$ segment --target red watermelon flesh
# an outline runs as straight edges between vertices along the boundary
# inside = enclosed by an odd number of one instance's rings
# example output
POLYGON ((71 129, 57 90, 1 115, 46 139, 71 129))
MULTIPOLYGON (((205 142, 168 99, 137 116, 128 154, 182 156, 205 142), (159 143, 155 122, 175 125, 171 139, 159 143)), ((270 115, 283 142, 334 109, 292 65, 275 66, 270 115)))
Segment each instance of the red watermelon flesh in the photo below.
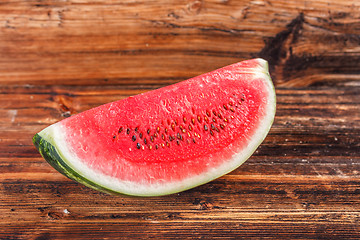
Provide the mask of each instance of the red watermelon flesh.
POLYGON ((42 154, 54 167, 67 176, 90 187, 103 191, 142 196, 164 195, 185 190, 213 180, 235 169, 248 159, 268 133, 275 115, 275 92, 267 68, 267 61, 260 59, 253 59, 228 66, 176 84, 100 106, 73 116, 48 127, 34 137, 34 142, 42 154))

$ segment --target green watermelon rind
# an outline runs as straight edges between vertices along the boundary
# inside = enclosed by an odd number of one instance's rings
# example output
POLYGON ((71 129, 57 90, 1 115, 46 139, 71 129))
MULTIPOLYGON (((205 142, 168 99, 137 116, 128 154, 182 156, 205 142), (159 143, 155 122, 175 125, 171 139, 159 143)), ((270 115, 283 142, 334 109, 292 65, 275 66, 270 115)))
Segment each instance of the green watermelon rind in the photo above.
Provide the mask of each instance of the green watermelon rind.
MULTIPOLYGON (((185 191, 209 182, 214 179, 215 179, 224 175, 224 173, 218 174, 216 177, 213 173, 211 177, 205 178, 201 181, 195 181, 195 184, 190 184, 185 187, 177 188, 171 188, 171 190, 164 191, 150 194, 146 192, 140 193, 135 194, 126 190, 120 191, 113 190, 95 182, 82 175, 80 170, 76 171, 76 167, 71 165, 67 157, 63 154, 61 154, 61 148, 64 152, 66 150, 56 145, 55 135, 61 134, 54 129, 59 125, 55 124, 37 134, 33 138, 33 142, 35 146, 46 161, 59 172, 70 179, 71 179, 90 188, 94 189, 98 191, 114 195, 121 195, 133 197, 152 197, 172 194, 177 193, 181 191, 185 191)), ((244 162, 252 155, 253 151, 252 152, 248 152, 248 156, 244 158, 244 160, 235 167, 239 166, 244 162)), ((255 147, 254 151, 257 149, 255 147)), ((235 168, 233 167, 231 171, 235 168)))
POLYGON ((112 185, 110 185, 105 181, 97 181, 98 179, 78 166, 74 165, 70 160, 71 154, 65 146, 61 136, 64 133, 58 123, 50 126, 34 136, 33 140, 34 144, 46 161, 63 175, 84 185, 99 191, 112 194, 118 194, 132 196, 141 196, 145 197, 167 195, 190 189, 209 182, 232 171, 244 163, 256 150, 266 137, 273 123, 276 109, 276 98, 275 89, 270 77, 268 70, 268 66, 266 61, 260 59, 258 68, 253 70, 254 78, 261 78, 266 82, 269 95, 269 102, 266 108, 267 113, 260 127, 257 128, 256 133, 252 135, 252 139, 247 148, 240 152, 236 153, 227 165, 210 172, 206 172, 203 176, 195 176, 185 180, 179 184, 168 184, 159 190, 154 190, 139 192, 133 191, 134 186, 125 188, 115 188, 111 189, 112 185))
POLYGON ((42 137, 37 133, 33 138, 33 142, 35 146, 46 161, 59 172, 65 176, 86 186, 94 189, 99 191, 111 194, 118 194, 118 192, 112 190, 104 187, 91 181, 78 173, 71 168, 63 159, 65 158, 61 156, 61 154, 57 151, 56 147, 42 137))

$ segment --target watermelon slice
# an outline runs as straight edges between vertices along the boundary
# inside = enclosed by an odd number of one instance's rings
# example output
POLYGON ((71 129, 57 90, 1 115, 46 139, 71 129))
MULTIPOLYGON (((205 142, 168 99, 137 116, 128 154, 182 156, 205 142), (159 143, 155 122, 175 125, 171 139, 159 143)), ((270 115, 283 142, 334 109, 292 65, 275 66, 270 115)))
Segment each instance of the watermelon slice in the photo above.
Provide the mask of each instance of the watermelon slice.
POLYGON ((234 170, 250 157, 266 136, 272 124, 275 113, 275 90, 269 75, 267 62, 262 59, 254 59, 237 63, 190 79, 176 84, 103 105, 65 119, 46 128, 34 136, 33 141, 43 157, 56 169, 64 175, 85 185, 104 192, 140 196, 157 196, 179 192, 208 182, 234 170))

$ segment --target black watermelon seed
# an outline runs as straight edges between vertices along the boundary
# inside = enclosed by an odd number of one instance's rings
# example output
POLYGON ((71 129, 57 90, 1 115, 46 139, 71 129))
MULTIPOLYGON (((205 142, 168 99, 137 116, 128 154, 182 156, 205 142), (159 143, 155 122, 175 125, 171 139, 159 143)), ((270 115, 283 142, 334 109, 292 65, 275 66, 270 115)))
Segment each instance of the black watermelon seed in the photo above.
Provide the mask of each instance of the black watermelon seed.
POLYGON ((144 138, 144 143, 147 144, 147 140, 148 139, 144 138))
POLYGON ((225 110, 228 110, 228 107, 224 104, 223 106, 225 110))
POLYGON ((141 147, 140 143, 137 143, 136 147, 138 148, 136 149, 140 149, 141 147))
POLYGON ((165 135, 163 133, 161 136, 164 141, 165 139, 165 135))
POLYGON ((209 118, 210 116, 210 112, 208 111, 206 111, 206 114, 209 118))
POLYGON ((118 131, 118 135, 119 134, 123 131, 123 127, 120 127, 118 131))
POLYGON ((192 117, 191 121, 194 126, 195 124, 195 119, 193 118, 192 117))
POLYGON ((181 145, 180 144, 179 140, 176 141, 177 145, 181 145))
POLYGON ((158 149, 158 145, 156 143, 155 148, 158 149))
POLYGON ((223 129, 225 128, 225 125, 224 124, 220 124, 220 128, 223 129))
POLYGON ((129 134, 130 134, 130 130, 131 129, 127 128, 126 133, 129 134))
POLYGON ((136 127, 135 130, 135 132, 138 132, 138 127, 136 127))
POLYGON ((136 136, 134 134, 132 137, 132 141, 136 141, 136 136))
POLYGON ((213 136, 214 135, 212 130, 210 130, 210 134, 213 136))
POLYGON ((215 130, 218 132, 220 132, 220 131, 216 126, 215 130))
POLYGON ((214 111, 213 109, 213 113, 216 117, 217 115, 215 109, 214 111))
POLYGON ((153 142, 154 142, 154 137, 152 136, 150 136, 150 141, 153 142))
POLYGON ((150 129, 148 129, 147 132, 147 134, 150 134, 150 129))
POLYGON ((190 131, 192 130, 192 126, 190 124, 188 127, 190 131))
POLYGON ((143 133, 141 132, 139 135, 140 139, 141 138, 143 137, 143 133))
POLYGON ((214 130, 215 130, 215 128, 214 124, 211 124, 211 129, 214 130))
POLYGON ((204 125, 204 130, 207 131, 208 129, 207 125, 204 125))
POLYGON ((191 139, 193 140, 193 143, 197 143, 196 142, 195 138, 191 139))

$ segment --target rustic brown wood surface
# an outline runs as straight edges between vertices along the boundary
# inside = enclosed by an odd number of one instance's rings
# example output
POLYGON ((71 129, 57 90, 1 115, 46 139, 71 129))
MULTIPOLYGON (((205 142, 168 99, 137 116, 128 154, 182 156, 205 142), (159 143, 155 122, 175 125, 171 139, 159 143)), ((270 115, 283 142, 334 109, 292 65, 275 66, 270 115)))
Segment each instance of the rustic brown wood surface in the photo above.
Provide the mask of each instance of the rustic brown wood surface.
POLYGON ((0 239, 221 239, 360 239, 360 2, 356 0, 315 0, 311 1, 281 0, 142 1, 88 0, 1 0, 0 6, 0 239), (252 157, 237 170, 205 185, 177 194, 162 197, 140 198, 112 196, 94 191, 64 177, 45 162, 32 144, 32 136, 45 127, 71 115, 102 104, 168 85, 231 63, 255 57, 268 59, 277 94, 277 115, 270 134, 252 157))

